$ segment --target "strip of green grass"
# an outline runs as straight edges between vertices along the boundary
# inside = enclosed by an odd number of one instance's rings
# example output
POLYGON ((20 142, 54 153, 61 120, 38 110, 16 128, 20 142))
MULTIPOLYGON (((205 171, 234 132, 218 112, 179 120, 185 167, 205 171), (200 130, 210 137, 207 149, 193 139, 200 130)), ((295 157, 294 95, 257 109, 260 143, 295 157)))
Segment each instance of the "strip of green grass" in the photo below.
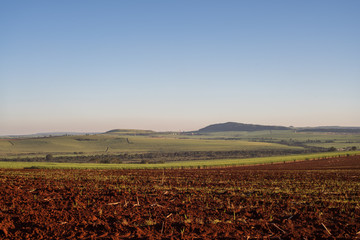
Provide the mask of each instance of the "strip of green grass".
POLYGON ((85 163, 60 163, 38 162, 0 162, 0 168, 10 168, 14 169, 31 168, 65 169, 152 169, 175 168, 198 168, 211 167, 234 166, 246 165, 261 164, 267 164, 281 162, 285 162, 316 159, 318 158, 360 154, 360 151, 352 151, 350 152, 338 152, 324 153, 299 155, 268 157, 257 158, 237 159, 206 160, 195 161, 172 162, 160 164, 107 164, 85 163))

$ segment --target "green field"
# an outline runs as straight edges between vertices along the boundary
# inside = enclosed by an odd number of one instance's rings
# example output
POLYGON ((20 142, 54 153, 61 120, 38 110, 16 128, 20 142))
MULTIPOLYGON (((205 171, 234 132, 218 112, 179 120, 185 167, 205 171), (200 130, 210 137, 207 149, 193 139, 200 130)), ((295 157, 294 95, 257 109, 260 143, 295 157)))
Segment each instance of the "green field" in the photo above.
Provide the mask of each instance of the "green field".
MULTIPOLYGON (((50 166, 67 166, 60 164, 75 163, 83 163, 94 164, 99 163, 116 164, 112 165, 100 166, 106 168, 110 167, 123 168, 138 168, 140 163, 149 163, 146 167, 204 166, 208 164, 214 165, 235 164, 259 163, 259 157, 281 156, 281 160, 272 159, 271 161, 284 161, 284 155, 323 152, 331 148, 340 153, 352 149, 360 149, 360 134, 300 132, 293 130, 254 131, 250 132, 243 131, 231 132, 218 132, 195 134, 190 133, 172 132, 161 133, 157 132, 140 130, 124 130, 113 131, 103 134, 64 136, 4 138, 0 139, 0 159, 23 162, 29 161, 42 162, 47 154, 54 156, 49 162, 50 166), (215 162, 209 162, 210 159, 230 159, 228 160, 212 160, 215 162)), ((78 165, 82 167, 86 165, 78 165)), ((85 168, 93 166, 89 165, 85 168)))
POLYGON ((360 151, 353 151, 349 152, 336 152, 328 153, 308 154, 285 156, 266 157, 258 158, 236 159, 207 160, 197 161, 192 161, 174 162, 155 164, 114 164, 78 163, 60 163, 38 162, 4 162, 0 161, 0 168, 10 168, 14 169, 31 168, 67 169, 153 169, 176 168, 194 168, 215 167, 234 166, 258 164, 267 164, 281 162, 308 160, 326 157, 352 155, 356 155, 360 154, 360 151))
POLYGON ((360 149, 360 134, 358 133, 351 134, 339 133, 331 133, 309 132, 297 132, 294 130, 273 130, 271 131, 255 131, 249 132, 245 131, 225 132, 219 132, 203 133, 200 135, 188 135, 187 137, 191 138, 200 139, 221 139, 225 138, 230 139, 236 139, 246 141, 269 142, 282 142, 285 144, 292 144, 299 143, 308 146, 314 146, 328 148, 332 147, 339 148, 355 147, 360 149))
POLYGON ((237 151, 246 150, 287 149, 298 149, 299 147, 292 147, 275 143, 257 142, 252 142, 244 140, 203 139, 189 138, 184 139, 170 134, 164 135, 153 135, 145 136, 117 134, 99 134, 95 135, 69 136, 32 138, 24 138, 0 139, 0 157, 16 157, 43 156, 49 153, 56 155, 74 155, 74 153, 81 153, 82 155, 101 154, 135 153, 154 152, 171 152, 194 151, 237 151))

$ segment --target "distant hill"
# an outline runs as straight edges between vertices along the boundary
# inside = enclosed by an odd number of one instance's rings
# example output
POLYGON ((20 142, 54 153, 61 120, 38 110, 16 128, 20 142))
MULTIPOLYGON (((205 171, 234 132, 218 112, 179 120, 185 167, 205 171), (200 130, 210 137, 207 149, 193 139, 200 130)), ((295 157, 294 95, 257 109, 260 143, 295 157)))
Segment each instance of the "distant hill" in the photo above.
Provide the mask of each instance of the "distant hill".
POLYGON ((293 128, 281 126, 274 126, 262 125, 248 124, 232 122, 223 123, 213 124, 206 127, 202 128, 195 132, 199 133, 214 132, 240 131, 253 131, 276 130, 295 130, 298 132, 320 132, 327 133, 325 132, 332 133, 360 133, 360 127, 352 127, 330 126, 309 127, 297 128, 293 128))
POLYGON ((130 129, 115 129, 105 132, 105 134, 116 134, 131 135, 135 135, 133 134, 140 135, 146 135, 154 133, 154 131, 150 130, 146 130, 130 129))
POLYGON ((253 131, 274 130, 290 130, 292 129, 288 127, 278 126, 256 125, 252 124, 248 124, 232 122, 229 122, 225 123, 221 123, 210 125, 204 128, 198 130, 197 132, 201 133, 202 132, 216 132, 235 131, 253 131))

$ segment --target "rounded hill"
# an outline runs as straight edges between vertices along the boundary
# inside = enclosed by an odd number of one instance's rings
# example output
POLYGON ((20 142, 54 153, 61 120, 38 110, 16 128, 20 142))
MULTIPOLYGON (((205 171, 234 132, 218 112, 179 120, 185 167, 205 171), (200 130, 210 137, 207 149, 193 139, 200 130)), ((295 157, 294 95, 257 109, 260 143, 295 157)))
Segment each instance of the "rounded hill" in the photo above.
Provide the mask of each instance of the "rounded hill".
POLYGON ((198 132, 214 132, 235 131, 255 131, 274 130, 290 130, 291 128, 280 126, 271 126, 261 125, 247 124, 232 122, 228 122, 226 123, 222 123, 210 125, 204 128, 198 130, 198 132))

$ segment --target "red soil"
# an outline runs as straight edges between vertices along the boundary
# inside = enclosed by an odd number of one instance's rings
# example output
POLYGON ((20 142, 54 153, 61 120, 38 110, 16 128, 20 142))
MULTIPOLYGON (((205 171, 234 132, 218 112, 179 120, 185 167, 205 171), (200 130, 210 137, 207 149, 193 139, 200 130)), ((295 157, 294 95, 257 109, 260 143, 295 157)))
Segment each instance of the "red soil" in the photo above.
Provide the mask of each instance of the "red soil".
POLYGON ((250 167, 239 167, 218 169, 184 170, 12 170, 0 169, 0 239, 7 239, 194 239, 212 239, 216 238, 241 239, 279 239, 322 238, 329 239, 342 238, 353 239, 360 236, 360 156, 349 157, 250 167))

